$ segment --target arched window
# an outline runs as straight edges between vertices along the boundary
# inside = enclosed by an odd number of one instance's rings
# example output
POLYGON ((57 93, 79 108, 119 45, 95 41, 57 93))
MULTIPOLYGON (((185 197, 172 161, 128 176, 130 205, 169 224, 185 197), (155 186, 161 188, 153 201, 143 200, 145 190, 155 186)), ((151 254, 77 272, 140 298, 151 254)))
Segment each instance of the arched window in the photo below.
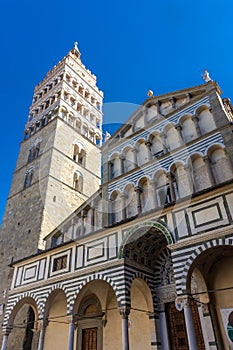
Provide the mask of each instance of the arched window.
POLYGON ((74 189, 80 192, 84 191, 83 190, 83 177, 81 173, 77 170, 74 172, 73 179, 73 185, 74 189))
POLYGON ((30 148, 28 158, 28 163, 31 162, 37 158, 39 154, 41 142, 37 142, 30 148))
POLYGON ((158 205, 163 207, 166 204, 170 203, 172 199, 171 198, 171 193, 169 183, 169 181, 166 173, 162 171, 161 171, 156 175, 155 180, 155 182, 157 198, 158 205))
POLYGON ((135 189, 133 185, 132 184, 128 184, 125 189, 124 194, 125 194, 125 198, 126 214, 127 218, 133 217, 133 216, 137 215, 137 201, 135 189))
POLYGON ((192 194, 193 190, 193 185, 192 187, 191 179, 188 167, 181 163, 177 162, 171 169, 172 169, 173 179, 176 181, 173 181, 173 189, 175 197, 176 198, 181 198, 189 195, 192 194))
POLYGON ((201 155, 193 155, 191 159, 192 159, 192 172, 194 187, 196 191, 200 191, 209 187, 212 185, 209 173, 206 162, 204 160, 201 155))
POLYGON ((140 198, 142 211, 146 211, 150 209, 150 201, 149 186, 149 182, 147 178, 142 178, 139 183, 140 193, 140 198))
POLYGON ((139 167, 147 162, 148 162, 149 158, 148 149, 145 143, 145 140, 140 140, 137 144, 136 149, 137 147, 137 160, 139 167))
POLYGON ((151 144, 151 152, 153 157, 156 158, 160 157, 162 154, 163 156, 164 150, 163 142, 160 135, 161 134, 155 134, 150 136, 149 140, 151 144))
POLYGON ((174 126, 175 125, 171 125, 164 129, 164 131, 166 136, 166 141, 168 149, 169 150, 171 150, 176 149, 176 148, 181 146, 181 140, 179 135, 178 132, 174 126))
POLYGON ((123 154, 125 159, 124 166, 125 164, 124 168, 125 172, 129 172, 131 170, 135 168, 135 159, 134 155, 133 151, 134 152, 132 148, 128 147, 124 150, 123 154))
POLYGON ((185 118, 184 116, 180 122, 182 129, 182 133, 185 143, 189 142, 198 137, 196 127, 193 120, 192 120, 190 116, 185 116, 185 118))
POLYGON ((226 154, 224 149, 217 145, 212 147, 211 148, 208 153, 209 153, 213 171, 215 179, 217 183, 221 183, 225 181, 230 180, 232 177, 232 168, 229 160, 226 154))
POLYGON ((199 122, 200 130, 201 128, 201 133, 204 134, 213 130, 216 129, 216 126, 213 115, 207 106, 202 106, 197 110, 197 114, 199 122))
POLYGON ((73 160, 80 164, 80 165, 85 166, 86 158, 86 152, 83 145, 79 142, 75 143, 74 147, 73 156, 73 160))
POLYGON ((24 186, 24 190, 25 189, 31 186, 33 175, 33 170, 35 169, 31 168, 27 170, 25 174, 24 186))
POLYGON ((116 223, 121 221, 122 217, 122 201, 120 195, 121 194, 117 191, 114 191, 111 196, 110 200, 111 202, 111 206, 110 210, 112 219, 112 224, 116 223))

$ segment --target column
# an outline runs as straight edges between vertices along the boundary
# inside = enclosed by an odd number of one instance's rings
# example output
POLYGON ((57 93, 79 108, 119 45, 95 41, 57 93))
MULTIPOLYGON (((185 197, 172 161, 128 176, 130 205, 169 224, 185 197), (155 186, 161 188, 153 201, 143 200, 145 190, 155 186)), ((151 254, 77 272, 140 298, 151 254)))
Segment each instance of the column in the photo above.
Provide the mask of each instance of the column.
POLYGON ((121 214, 122 220, 125 220, 127 218, 126 205, 126 197, 124 193, 121 193, 120 195, 121 201, 122 215, 121 214))
POLYGON ((122 317, 122 350, 129 350, 129 340, 128 323, 128 316, 130 312, 130 309, 127 307, 120 309, 120 313, 122 317))
POLYGON ((84 235, 85 232, 84 221, 86 214, 83 209, 81 212, 81 235, 84 235))
POLYGON ((198 121, 198 119, 199 121, 198 116, 194 115, 193 118, 192 118, 196 128, 197 135, 198 137, 201 136, 201 131, 198 121))
POLYGON ((7 344, 9 336, 10 333, 12 328, 10 327, 6 327, 2 329, 2 331, 3 337, 1 350, 6 350, 7 348, 7 344))
POLYGON ((150 332, 151 334, 151 349, 153 350, 157 350, 160 343, 158 342, 157 331, 156 323, 158 318, 158 315, 154 314, 156 313, 152 313, 150 314, 149 315, 150 332))
POLYGON ((94 231, 95 225, 95 213, 94 202, 92 202, 91 205, 91 230, 94 231))
POLYGON ((74 320, 73 316, 68 316, 69 325, 69 329, 68 346, 68 350, 73 350, 74 346, 74 335, 75 327, 74 320))
POLYGON ((182 128, 179 124, 175 126, 176 130, 177 130, 181 145, 183 145, 185 143, 183 137, 182 132, 182 128))
POLYGON ((137 161, 137 150, 138 149, 134 148, 132 150, 134 157, 134 168, 138 166, 137 161))
POLYGON ((152 199, 152 203, 154 208, 156 208, 158 205, 157 197, 156 193, 155 184, 155 180, 153 179, 149 181, 151 193, 152 199))
POLYGON ((39 333, 40 331, 39 337, 38 350, 43 350, 44 345, 44 341, 46 328, 48 324, 48 320, 40 320, 38 321, 39 325, 39 333))
POLYGON ((169 185, 171 198, 171 202, 175 201, 176 199, 174 191, 172 176, 172 175, 169 171, 168 175, 169 185))
POLYGON ((121 167, 121 174, 124 174, 125 170, 125 157, 121 155, 120 157, 121 167))
POLYGON ((160 332, 162 347, 163 350, 168 350, 170 349, 169 344, 168 338, 169 339, 167 327, 166 316, 165 312, 164 310, 160 312, 159 317, 160 332))
POLYGON ((75 228, 74 219, 72 219, 71 224, 72 225, 71 232, 71 240, 74 240, 74 236, 75 228))
POLYGON ((194 325, 193 322, 191 309, 190 309, 188 297, 184 300, 183 304, 185 321, 187 334, 189 347, 190 350, 198 350, 196 341, 196 337, 194 329, 194 325))
POLYGON ((145 144, 147 146, 148 152, 148 157, 149 161, 152 160, 151 146, 151 142, 150 141, 146 141, 145 144))
POLYGON ((64 243, 64 237, 65 237, 64 233, 64 229, 62 227, 61 232, 61 243, 64 243))
POLYGON ((215 185, 216 182, 215 181, 213 173, 211 166, 210 161, 208 157, 209 156, 204 156, 203 158, 208 174, 211 184, 211 185, 215 185))
POLYGON ((163 147, 164 154, 165 153, 169 152, 168 151, 166 144, 166 137, 165 133, 161 133, 161 139, 163 147))
POLYGON ((141 201, 140 192, 141 194, 141 189, 140 187, 136 187, 135 189, 137 197, 137 207, 138 215, 142 212, 141 201))
POLYGON ((122 174, 121 171, 121 160, 119 155, 116 155, 115 159, 114 157, 114 177, 120 176, 122 174))
POLYGON ((109 161, 108 164, 108 180, 110 180, 114 178, 114 173, 113 172, 114 168, 113 170, 114 165, 112 161, 109 161))

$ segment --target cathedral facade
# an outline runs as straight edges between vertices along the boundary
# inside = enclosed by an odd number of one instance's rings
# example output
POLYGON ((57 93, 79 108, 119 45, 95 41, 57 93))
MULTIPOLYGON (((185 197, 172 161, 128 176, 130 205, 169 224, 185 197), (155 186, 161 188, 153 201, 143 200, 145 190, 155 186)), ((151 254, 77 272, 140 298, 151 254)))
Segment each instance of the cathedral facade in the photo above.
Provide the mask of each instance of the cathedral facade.
POLYGON ((36 86, 3 221, 1 237, 1 287, 4 292, 0 301, 2 317, 2 349, 49 350, 53 348, 75 350, 142 350, 176 350, 233 349, 233 300, 232 296, 233 248, 233 148, 232 135, 233 109, 229 99, 221 98, 221 90, 217 83, 211 80, 205 71, 205 84, 157 96, 150 93, 148 98, 111 137, 107 137, 102 146, 102 113, 103 93, 96 87, 96 77, 82 64, 79 51, 77 45, 48 73, 43 81, 36 86), (12 258, 6 265, 5 250, 12 258))

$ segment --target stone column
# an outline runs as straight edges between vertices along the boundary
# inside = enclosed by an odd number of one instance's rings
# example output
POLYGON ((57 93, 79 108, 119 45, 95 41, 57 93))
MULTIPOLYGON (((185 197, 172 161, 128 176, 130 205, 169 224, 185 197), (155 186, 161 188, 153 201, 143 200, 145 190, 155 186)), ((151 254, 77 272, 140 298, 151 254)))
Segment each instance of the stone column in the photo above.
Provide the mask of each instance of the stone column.
POLYGON ((71 224, 72 228, 71 226, 71 240, 74 240, 74 234, 75 228, 74 219, 72 219, 71 224))
POLYGON ((85 231, 84 223, 84 219, 86 215, 86 214, 83 209, 81 212, 81 235, 84 235, 85 231))
POLYGON ((44 345, 44 341, 46 328, 48 324, 48 321, 46 320, 40 320, 38 321, 39 325, 39 333, 40 331, 39 337, 38 350, 43 350, 44 345))
POLYGON ((165 133, 161 133, 161 139, 163 147, 163 152, 165 153, 169 152, 168 151, 166 144, 166 137, 165 133))
POLYGON ((121 155, 120 157, 121 165, 121 174, 124 174, 125 172, 125 157, 121 155))
POLYGON ((192 316, 192 314, 189 303, 188 296, 183 302, 184 313, 186 328, 188 340, 189 348, 191 350, 198 350, 196 341, 196 337, 194 327, 192 316))
POLYGON ((152 179, 149 181, 151 193, 152 199, 152 203, 155 209, 158 205, 157 197, 156 192, 155 185, 155 181, 156 180, 152 179))
POLYGON ((200 137, 201 135, 201 131, 198 121, 198 119, 199 121, 198 116, 194 115, 193 118, 192 118, 196 128, 197 136, 200 137))
POLYGON ((121 162, 120 155, 116 155, 116 157, 114 159, 114 178, 121 175, 122 174, 121 169, 122 171, 121 166, 121 162))
POLYGON ((130 309, 127 307, 120 309, 120 313, 122 317, 122 350, 129 350, 129 340, 128 323, 128 316, 130 312, 130 309))
POLYGON ((114 166, 112 161, 109 161, 108 164, 108 180, 110 180, 114 178, 113 170, 113 166, 114 166))
POLYGON ((139 215, 142 211, 141 200, 140 194, 141 192, 141 188, 140 187, 136 187, 135 189, 137 197, 137 210, 139 215))
POLYGON ((173 186, 173 182, 171 173, 169 172, 167 176, 168 176, 169 186, 170 190, 171 200, 172 202, 176 200, 175 194, 173 186))
POLYGON ((151 142, 150 141, 146 141, 145 144, 147 147, 148 153, 148 157, 149 161, 152 160, 151 146, 151 142))
POLYGON ((122 220, 125 220, 127 216, 126 209, 126 197, 124 193, 122 193, 120 194, 121 202, 122 214, 121 216, 122 220))
POLYGON ((185 164, 184 169, 186 172, 189 185, 190 193, 186 193, 188 194, 186 195, 191 194, 194 192, 194 186, 192 177, 191 170, 189 165, 186 165, 185 164))
POLYGON ((151 336, 151 350, 158 350, 158 346, 159 344, 157 334, 157 329, 156 324, 158 317, 155 313, 151 313, 148 315, 149 317, 150 330, 151 336))
POLYGON ((73 350, 74 346, 74 335, 75 327, 74 320, 73 316, 68 316, 69 325, 69 329, 68 346, 68 350, 73 350))
POLYGON ((209 156, 204 156, 203 158, 207 171, 211 184, 211 185, 215 185, 216 182, 215 181, 213 172, 211 166, 210 161, 208 157, 209 156))
POLYGON ((164 310, 160 312, 159 317, 160 332, 162 347, 163 350, 168 350, 170 349, 169 344, 168 338, 169 339, 167 327, 166 315, 164 310))
POLYGON ((137 150, 138 149, 134 148, 132 150, 134 157, 134 168, 138 166, 137 159, 137 150))
POLYGON ((184 145, 185 144, 182 133, 182 128, 179 124, 175 126, 176 130, 177 130, 181 145, 184 145))
POLYGON ((95 225, 95 213, 94 204, 92 201, 91 205, 92 209, 91 207, 91 230, 94 231, 95 225))
POLYGON ((11 332, 12 328, 10 327, 6 327, 2 329, 3 338, 2 343, 1 350, 6 350, 7 348, 7 344, 10 332, 11 332))

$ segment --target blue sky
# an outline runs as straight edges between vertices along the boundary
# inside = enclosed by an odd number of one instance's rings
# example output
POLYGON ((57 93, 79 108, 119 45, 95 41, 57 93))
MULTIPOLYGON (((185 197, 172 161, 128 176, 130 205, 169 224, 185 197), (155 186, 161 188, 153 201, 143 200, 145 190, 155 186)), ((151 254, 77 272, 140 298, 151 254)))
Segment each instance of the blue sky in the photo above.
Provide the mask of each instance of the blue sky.
MULTIPOLYGON (((200 75, 206 67, 214 80, 218 81, 225 97, 233 97, 233 78, 232 59, 233 25, 232 16, 233 4, 231 0, 214 1, 204 0, 187 1, 181 0, 158 1, 149 0, 145 2, 136 0, 100 1, 66 1, 62 0, 52 1, 5 1, 1 5, 0 24, 1 42, 1 83, 0 87, 1 113, 1 128, 2 134, 0 140, 1 151, 0 192, 0 217, 2 216, 12 177, 31 101, 34 87, 44 76, 72 47, 74 41, 78 41, 84 64, 97 76, 99 88, 104 91, 105 103, 113 103, 118 102, 140 104, 147 98, 146 94, 149 88, 153 90, 155 95, 201 84, 200 75)), ((113 112, 106 122, 122 122, 123 114, 113 112)))

